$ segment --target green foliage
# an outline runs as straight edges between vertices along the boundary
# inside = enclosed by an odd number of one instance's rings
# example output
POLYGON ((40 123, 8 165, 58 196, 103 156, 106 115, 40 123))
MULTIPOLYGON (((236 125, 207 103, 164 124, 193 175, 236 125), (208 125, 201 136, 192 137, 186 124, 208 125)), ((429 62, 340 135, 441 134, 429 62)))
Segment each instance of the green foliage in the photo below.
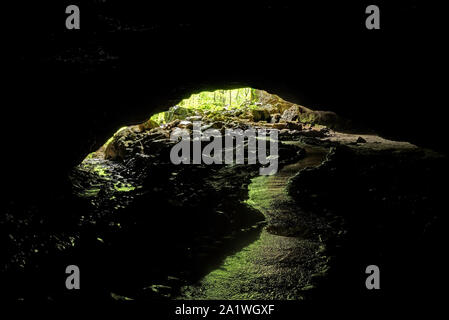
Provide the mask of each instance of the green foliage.
MULTIPOLYGON (((252 109, 257 108, 256 101, 257 103, 257 90, 252 88, 246 87, 247 88, 232 89, 228 90, 204 91, 197 94, 192 94, 190 97, 179 102, 178 105, 181 108, 193 110, 201 114, 219 114, 224 111, 233 111, 245 109, 252 109)), ((150 119, 160 124, 167 123, 177 116, 173 117, 173 107, 170 110, 153 115, 150 119)))
POLYGON ((238 88, 240 89, 222 90, 217 90, 212 92, 204 91, 197 94, 193 94, 187 99, 182 100, 178 105, 186 108, 210 110, 216 111, 224 109, 228 110, 231 109, 238 109, 245 105, 249 104, 251 102, 255 101, 256 95, 256 90, 251 88, 238 88))
POLYGON ((159 124, 161 124, 167 122, 166 119, 166 112, 162 112, 155 114, 149 119, 153 121, 154 121, 159 124))

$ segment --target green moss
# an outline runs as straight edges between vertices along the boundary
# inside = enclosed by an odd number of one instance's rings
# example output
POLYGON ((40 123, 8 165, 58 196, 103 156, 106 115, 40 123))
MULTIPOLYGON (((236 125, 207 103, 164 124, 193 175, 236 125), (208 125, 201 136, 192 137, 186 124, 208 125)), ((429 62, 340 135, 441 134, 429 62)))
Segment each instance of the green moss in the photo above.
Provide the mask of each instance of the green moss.
POLYGON ((159 125, 167 122, 167 112, 165 111, 152 115, 154 116, 151 116, 150 120, 155 122, 159 124, 159 125))
MULTIPOLYGON (((187 286, 182 289, 182 299, 236 299, 240 300, 257 299, 301 299, 299 293, 279 292, 268 289, 279 284, 267 284, 268 279, 276 279, 269 281, 284 282, 285 275, 281 265, 272 262, 285 245, 283 241, 289 241, 282 237, 270 234, 263 229, 259 239, 245 247, 240 251, 226 258, 219 268, 214 270, 204 277, 197 286, 187 286)), ((252 179, 248 187, 248 198, 245 202, 250 206, 265 214, 273 210, 273 200, 280 196, 284 197, 285 193, 282 188, 275 191, 270 188, 270 183, 271 176, 258 176, 252 179)), ((287 285, 296 286, 297 284, 289 284, 287 285)))
POLYGON ((109 138, 103 146, 105 148, 113 141, 115 134, 110 138, 109 138))
MULTIPOLYGON (((196 284, 191 286, 186 286, 181 289, 181 299, 208 299, 226 300, 230 299, 289 300, 301 300, 306 298, 314 288, 315 281, 325 277, 328 271, 327 257, 321 255, 325 252, 324 244, 318 243, 313 239, 298 237, 276 235, 268 232, 269 229, 263 229, 258 239, 233 255, 227 257, 219 267, 208 274, 196 284)), ((286 191, 287 180, 295 173, 293 169, 290 175, 258 176, 252 179, 248 187, 248 198, 245 203, 264 214, 269 223, 269 217, 277 217, 283 214, 295 213, 297 209, 286 191), (285 210, 285 206, 292 206, 289 210, 285 210)))
POLYGON ((279 258, 285 256, 285 252, 291 247, 291 239, 270 234, 264 230, 261 234, 259 239, 252 243, 235 254, 226 258, 219 268, 214 270, 208 274, 195 286, 187 286, 181 289, 183 299, 216 300, 271 300, 275 299, 284 300, 297 300, 303 298, 300 288, 309 284, 305 281, 304 283, 297 282, 302 278, 298 276, 298 270, 294 268, 285 268, 284 263, 278 263, 279 258))
POLYGON ((86 189, 82 192, 81 196, 84 197, 88 198, 97 196, 100 190, 100 188, 92 188, 90 189, 86 189))
POLYGON ((318 118, 317 115, 312 112, 307 112, 299 115, 299 122, 306 124, 312 124, 316 122, 318 118))
POLYGON ((199 293, 196 287, 185 288, 185 298, 216 299, 254 299, 263 298, 260 292, 256 292, 255 288, 249 287, 253 284, 257 282, 256 278, 264 275, 254 271, 258 267, 254 262, 254 254, 261 243, 260 239, 235 254, 227 258, 219 268, 213 271, 203 278, 200 284, 201 288, 199 293))
POLYGON ((98 165, 96 166, 94 166, 93 171, 98 175, 101 177, 106 178, 110 177, 110 175, 106 170, 106 169, 98 165))
POLYGON ((269 180, 269 176, 257 176, 251 180, 251 182, 248 186, 248 198, 245 202, 249 205, 257 210, 261 211, 263 213, 269 210, 271 204, 270 197, 267 197, 267 189, 266 185, 268 180, 269 180))
POLYGON ((102 147, 104 149, 113 141, 117 134, 126 129, 130 127, 126 126, 124 126, 119 129, 106 141, 102 147))
POLYGON ((136 187, 135 187, 130 184, 125 184, 118 182, 114 184, 114 189, 119 192, 128 192, 132 191, 136 189, 136 187))

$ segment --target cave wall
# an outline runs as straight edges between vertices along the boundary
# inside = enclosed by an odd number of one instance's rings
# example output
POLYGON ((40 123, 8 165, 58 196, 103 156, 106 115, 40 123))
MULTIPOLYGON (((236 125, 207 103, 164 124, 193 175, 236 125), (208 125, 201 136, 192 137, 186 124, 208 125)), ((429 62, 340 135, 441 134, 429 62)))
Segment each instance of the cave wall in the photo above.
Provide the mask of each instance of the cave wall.
POLYGON ((317 110, 329 110, 375 130, 385 137, 408 141, 445 152, 445 117, 442 97, 444 82, 437 76, 446 74, 447 64, 444 58, 442 21, 428 15, 432 8, 419 1, 382 4, 382 29, 375 32, 364 29, 364 3, 304 4, 277 1, 197 3, 176 7, 174 3, 147 4, 131 1, 86 1, 80 1, 83 23, 80 31, 64 30, 64 1, 35 4, 8 4, 6 21, 11 27, 6 40, 10 56, 6 70, 5 102, 2 112, 4 138, 2 164, 6 184, 11 195, 21 190, 34 197, 58 188, 66 181, 66 173, 87 154, 102 145, 120 126, 142 122, 155 112, 161 111, 193 93, 204 90, 249 86, 276 94, 287 100, 317 110))

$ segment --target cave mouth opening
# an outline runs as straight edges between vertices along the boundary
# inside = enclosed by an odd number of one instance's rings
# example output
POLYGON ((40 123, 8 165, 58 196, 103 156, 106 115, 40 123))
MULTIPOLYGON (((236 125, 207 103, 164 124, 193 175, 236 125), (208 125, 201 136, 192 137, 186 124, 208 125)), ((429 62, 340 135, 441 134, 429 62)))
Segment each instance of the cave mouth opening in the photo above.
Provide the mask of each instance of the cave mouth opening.
POLYGON ((296 235, 300 230, 282 219, 293 215, 281 214, 282 220, 268 215, 269 211, 278 213, 271 204, 284 208, 291 202, 285 191, 288 178, 303 165, 312 163, 313 153, 303 162, 270 180, 259 174, 259 164, 250 164, 214 165, 200 164, 180 166, 170 161, 169 155, 174 143, 170 138, 173 131, 186 130, 192 133, 194 122, 200 121, 202 126, 219 130, 260 128, 278 132, 279 158, 280 167, 296 164, 306 156, 306 150, 298 145, 302 138, 324 137, 330 132, 325 120, 330 119, 325 112, 315 111, 294 103, 286 101, 278 96, 259 89, 245 87, 195 93, 165 111, 153 114, 145 122, 122 127, 98 150, 90 154, 73 172, 71 179, 74 192, 86 210, 79 225, 86 226, 96 225, 89 236, 92 242, 100 246, 106 243, 115 250, 102 261, 114 261, 127 276, 120 277, 110 290, 114 292, 131 292, 130 296, 141 293, 138 287, 142 282, 173 287, 169 294, 178 295, 181 291, 181 282, 173 285, 167 282, 167 277, 173 275, 187 283, 195 283, 204 276, 219 267, 225 258, 240 252, 244 248, 253 243, 251 255, 239 255, 236 260, 230 260, 230 275, 241 271, 240 267, 251 265, 251 257, 259 255, 259 249, 265 247, 266 234, 285 236, 296 235), (141 255, 151 250, 152 254, 151 261, 141 255), (263 231, 269 220, 276 223, 267 227, 267 232, 263 231), (141 271, 133 269, 137 264, 141 271))
POLYGON ((207 126, 218 129, 239 127, 244 128, 253 127, 279 130, 281 134, 294 134, 303 131, 319 131, 327 128, 336 129, 344 122, 335 113, 327 111, 316 111, 295 103, 289 102, 276 95, 263 90, 247 87, 231 89, 219 89, 212 91, 203 91, 192 94, 167 110, 153 114, 145 121, 139 124, 123 126, 119 129, 97 150, 89 154, 82 163, 90 159, 126 160, 128 146, 123 141, 123 137, 131 133, 153 133, 163 130, 191 129, 193 121, 200 121, 207 126))
MULTIPOLYGON (((299 288, 294 298, 302 297, 302 288, 310 288, 315 274, 327 274, 328 266, 323 266, 318 258, 323 250, 323 239, 332 239, 335 233, 345 235, 343 222, 337 221, 331 226, 328 219, 334 219, 332 214, 320 213, 346 209, 332 206, 340 198, 369 190, 361 199, 371 199, 372 190, 377 190, 386 176, 378 160, 384 158, 388 166, 387 152, 394 154, 413 151, 413 146, 403 143, 387 141, 375 136, 341 133, 338 127, 345 123, 334 113, 309 109, 262 90, 247 87, 238 89, 209 91, 196 93, 165 111, 153 114, 145 122, 120 128, 100 149, 88 156, 72 175, 73 189, 86 209, 79 224, 84 227, 95 225, 89 237, 100 249, 102 259, 94 262, 109 265, 116 263, 122 275, 108 290, 140 297, 160 298, 161 288, 167 292, 162 294, 187 298, 242 298, 233 295, 235 287, 250 287, 252 297, 266 299, 266 288, 259 285, 265 277, 265 272, 257 274, 254 262, 261 261, 277 274, 270 283, 276 283, 277 297, 281 299, 292 299, 290 293, 285 290, 284 280, 292 274, 301 274, 301 279, 295 279, 291 284, 299 288), (173 145, 170 136, 173 131, 186 130, 192 133, 194 121, 201 121, 202 125, 219 130, 230 128, 264 128, 278 131, 280 174, 269 176, 258 175, 258 167, 251 165, 177 165, 170 161, 169 155, 173 145), (305 256, 295 249, 288 253, 293 262, 287 269, 271 256, 282 246, 290 247, 290 240, 305 239, 310 247, 310 255, 305 256), (102 252, 104 243, 115 250, 106 253, 102 252), (141 253, 152 251, 151 260, 141 253), (217 287, 218 279, 229 279, 217 287), (307 209, 298 216, 299 207, 307 209), (168 278, 182 279, 175 283, 168 278), (367 185, 360 189, 361 181, 367 185)), ((89 256, 97 256, 89 252, 95 247, 86 249, 89 256)), ((353 210, 358 213, 357 204, 353 210)))

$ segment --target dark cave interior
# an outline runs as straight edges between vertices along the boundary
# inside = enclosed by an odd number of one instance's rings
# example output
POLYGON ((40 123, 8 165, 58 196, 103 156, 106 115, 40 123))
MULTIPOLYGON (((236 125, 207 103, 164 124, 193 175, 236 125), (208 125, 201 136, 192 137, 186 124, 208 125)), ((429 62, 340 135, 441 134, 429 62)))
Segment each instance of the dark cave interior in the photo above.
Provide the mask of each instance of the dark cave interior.
POLYGON ((260 278, 248 279, 259 290, 237 298, 296 300, 300 297, 328 303, 376 299, 386 303, 403 297, 403 301, 438 299, 438 289, 445 285, 440 276, 448 262, 444 262, 444 183, 447 179, 446 119, 442 97, 445 84, 437 75, 447 71, 440 19, 430 18, 422 2, 385 4, 385 29, 374 35, 362 29, 357 13, 364 4, 292 4, 281 0, 244 3, 185 4, 172 11, 172 3, 144 4, 136 2, 81 1, 79 5, 89 8, 81 32, 69 33, 56 15, 66 3, 31 4, 24 13, 19 4, 8 4, 9 19, 21 19, 15 34, 7 37, 9 51, 14 57, 6 70, 8 106, 3 109, 4 146, 2 162, 5 201, 2 205, 1 236, 7 248, 2 260, 2 296, 9 299, 100 300, 162 300, 179 296, 204 299, 192 283, 198 283, 212 297, 229 297, 211 283, 223 276, 213 271, 224 263, 232 276, 238 276, 240 261, 253 261, 252 255, 263 249, 268 254, 273 235, 311 240, 307 245, 299 245, 287 267, 294 270, 301 255, 311 258, 307 271, 294 271, 306 275, 302 289, 279 281, 279 295, 264 296, 260 278), (95 205, 74 195, 73 170, 90 153, 99 149, 120 128, 146 122, 151 114, 165 111, 196 92, 253 87, 276 95, 293 104, 328 111, 351 121, 351 130, 319 137, 283 137, 279 141, 300 141, 301 145, 284 144, 285 162, 280 162, 293 203, 281 198, 278 211, 293 206, 304 209, 302 219, 308 223, 306 230, 300 230, 294 216, 283 222, 261 213, 273 209, 247 204, 258 199, 257 188, 265 188, 252 169, 235 168, 230 172, 223 166, 177 170, 156 159, 119 163, 112 168, 112 181, 93 181, 89 171, 81 172, 74 178, 114 188, 115 179, 133 184, 137 168, 147 167, 149 174, 141 178, 142 188, 116 194, 102 193, 95 205), (377 295, 361 290, 362 269, 374 259, 385 268, 385 290, 377 295), (59 286, 65 275, 59 270, 75 260, 87 271, 84 276, 86 287, 82 294, 64 291, 59 286), (185 204, 182 192, 189 189, 197 190, 185 204), (248 256, 238 254, 243 248, 254 245, 248 256), (366 143, 356 143, 357 136, 363 136, 366 143), (38 249, 39 236, 46 239, 38 249), (21 267, 21 258, 26 260, 27 268, 21 267), (19 242, 14 232, 25 236, 19 242), (107 282, 119 273, 113 283, 107 282))

